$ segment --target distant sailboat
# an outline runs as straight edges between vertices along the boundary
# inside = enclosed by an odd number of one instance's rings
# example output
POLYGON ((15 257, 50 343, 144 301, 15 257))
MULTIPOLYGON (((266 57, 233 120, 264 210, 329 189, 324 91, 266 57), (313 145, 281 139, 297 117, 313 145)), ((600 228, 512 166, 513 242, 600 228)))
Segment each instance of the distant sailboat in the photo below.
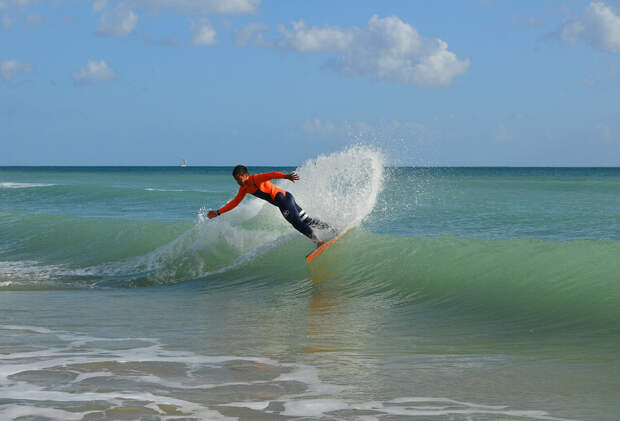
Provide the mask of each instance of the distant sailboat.
POLYGON ((182 163, 179 165, 182 167, 186 167, 187 165, 187 159, 183 158, 182 163))

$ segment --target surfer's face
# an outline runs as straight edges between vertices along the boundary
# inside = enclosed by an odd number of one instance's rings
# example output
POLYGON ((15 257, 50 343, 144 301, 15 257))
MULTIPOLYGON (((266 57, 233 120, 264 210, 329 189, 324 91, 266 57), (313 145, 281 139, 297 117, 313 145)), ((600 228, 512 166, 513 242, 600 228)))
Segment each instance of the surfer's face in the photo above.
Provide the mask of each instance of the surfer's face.
POLYGON ((249 177, 249 174, 243 174, 234 177, 238 184, 238 185, 243 186, 247 181, 249 177))

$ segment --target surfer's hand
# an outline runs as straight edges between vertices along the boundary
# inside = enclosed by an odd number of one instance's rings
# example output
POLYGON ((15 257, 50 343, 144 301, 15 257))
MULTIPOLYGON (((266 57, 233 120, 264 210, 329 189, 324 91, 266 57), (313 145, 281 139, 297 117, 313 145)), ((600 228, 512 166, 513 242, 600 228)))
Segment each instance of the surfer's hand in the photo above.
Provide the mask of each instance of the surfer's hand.
POLYGON ((210 219, 212 219, 218 216, 218 215, 217 211, 214 211, 212 210, 207 213, 207 217, 210 219))
POLYGON ((299 175, 294 172, 293 172, 286 175, 286 179, 290 180, 290 181, 294 182, 300 179, 299 175))

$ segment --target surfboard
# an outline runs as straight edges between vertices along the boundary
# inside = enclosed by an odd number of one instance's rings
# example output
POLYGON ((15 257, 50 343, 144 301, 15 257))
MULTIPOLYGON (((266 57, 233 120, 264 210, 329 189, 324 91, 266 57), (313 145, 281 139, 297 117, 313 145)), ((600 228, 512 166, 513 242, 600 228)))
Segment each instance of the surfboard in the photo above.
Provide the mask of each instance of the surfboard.
POLYGON ((350 231, 350 229, 339 234, 316 249, 306 256, 306 262, 308 263, 312 262, 312 261, 326 250, 326 249, 340 238, 350 231))

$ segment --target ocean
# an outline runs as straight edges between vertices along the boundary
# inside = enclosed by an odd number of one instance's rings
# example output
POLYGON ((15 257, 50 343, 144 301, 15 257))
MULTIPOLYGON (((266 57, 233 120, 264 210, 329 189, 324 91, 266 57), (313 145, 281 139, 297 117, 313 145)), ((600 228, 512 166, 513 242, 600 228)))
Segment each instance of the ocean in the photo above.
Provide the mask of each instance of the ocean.
POLYGON ((316 157, 297 167, 250 167, 250 172, 297 171, 301 178, 296 184, 282 179, 275 183, 291 192, 307 213, 349 232, 309 265, 304 259, 314 245, 290 226, 274 206, 249 196, 234 210, 210 221, 204 214, 232 200, 238 188, 227 167, 0 167, 0 420, 9 420, 491 420, 620 420, 620 168, 423 168, 389 167, 381 150, 354 145, 340 152, 316 157))

